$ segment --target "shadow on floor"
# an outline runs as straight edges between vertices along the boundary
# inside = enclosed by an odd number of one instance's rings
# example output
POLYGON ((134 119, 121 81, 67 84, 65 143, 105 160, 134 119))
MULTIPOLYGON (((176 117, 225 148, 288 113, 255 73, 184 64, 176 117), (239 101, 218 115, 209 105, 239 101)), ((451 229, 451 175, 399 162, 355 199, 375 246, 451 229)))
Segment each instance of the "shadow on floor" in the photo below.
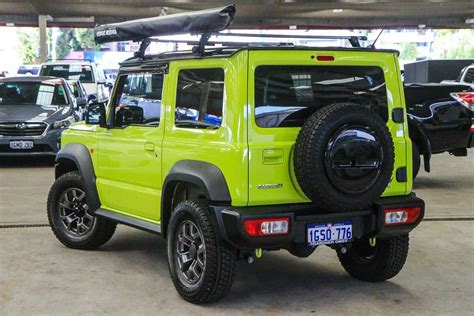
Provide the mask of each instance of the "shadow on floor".
MULTIPOLYGON (((238 311, 244 305, 250 304, 258 308, 265 306, 272 306, 280 312, 286 312, 295 311, 295 305, 306 306, 305 312, 312 312, 318 305, 327 304, 336 304, 365 303, 368 296, 378 300, 389 300, 397 305, 401 301, 413 303, 418 299, 411 292, 395 283, 389 281, 381 283, 366 283, 351 278, 341 267, 337 260, 328 264, 326 259, 324 263, 314 263, 315 257, 319 255, 317 249, 310 259, 297 258, 290 255, 284 250, 264 253, 263 257, 250 266, 243 261, 238 261, 236 265, 236 273, 233 286, 229 294, 220 302, 202 307, 211 310, 222 309, 238 311)), ((114 260, 125 261, 144 273, 158 274, 165 278, 169 278, 166 244, 165 239, 147 233, 130 231, 122 231, 100 250, 112 256, 114 260)))
POLYGON ((55 157, 45 156, 19 156, 17 157, 0 157, 0 168, 28 168, 49 167, 53 167, 55 163, 55 157))

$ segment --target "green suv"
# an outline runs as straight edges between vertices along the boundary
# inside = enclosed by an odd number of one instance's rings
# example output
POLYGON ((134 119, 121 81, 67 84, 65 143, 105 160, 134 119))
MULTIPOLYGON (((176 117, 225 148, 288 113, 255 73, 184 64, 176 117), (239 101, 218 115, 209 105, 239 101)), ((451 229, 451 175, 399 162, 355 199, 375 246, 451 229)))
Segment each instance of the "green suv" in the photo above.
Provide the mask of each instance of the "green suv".
POLYGON ((140 51, 132 58, 123 62, 109 103, 90 105, 84 123, 73 124, 62 136, 62 150, 57 154, 56 179, 48 196, 48 216, 51 228, 61 243, 75 249, 94 249, 109 241, 118 222, 166 237, 170 273, 176 289, 184 299, 194 303, 204 303, 218 300, 226 295, 232 285, 236 260, 246 260, 250 263, 267 251, 283 249, 298 257, 307 257, 319 246, 326 245, 335 250, 345 270, 355 278, 365 281, 381 281, 394 277, 402 269, 408 253, 409 232, 420 223, 424 214, 424 202, 412 193, 411 144, 407 127, 403 90, 396 51, 357 47, 357 38, 347 38, 354 44, 354 48, 317 48, 283 45, 212 46, 211 33, 228 27, 236 9, 229 7, 103 26, 96 28, 96 41, 101 42, 116 40, 143 39, 140 51), (203 34, 193 50, 149 55, 143 54, 151 36, 172 33, 176 26, 186 32, 203 34))

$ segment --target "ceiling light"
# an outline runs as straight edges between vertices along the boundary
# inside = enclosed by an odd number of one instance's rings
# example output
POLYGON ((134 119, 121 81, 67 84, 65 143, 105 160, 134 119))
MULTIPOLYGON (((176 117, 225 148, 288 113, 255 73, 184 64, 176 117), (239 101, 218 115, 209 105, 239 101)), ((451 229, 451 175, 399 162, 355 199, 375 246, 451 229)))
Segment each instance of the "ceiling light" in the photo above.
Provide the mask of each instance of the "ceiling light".
POLYGON ((332 9, 333 13, 342 13, 343 11, 343 9, 339 9, 341 8, 337 9, 333 9, 333 11, 332 9))

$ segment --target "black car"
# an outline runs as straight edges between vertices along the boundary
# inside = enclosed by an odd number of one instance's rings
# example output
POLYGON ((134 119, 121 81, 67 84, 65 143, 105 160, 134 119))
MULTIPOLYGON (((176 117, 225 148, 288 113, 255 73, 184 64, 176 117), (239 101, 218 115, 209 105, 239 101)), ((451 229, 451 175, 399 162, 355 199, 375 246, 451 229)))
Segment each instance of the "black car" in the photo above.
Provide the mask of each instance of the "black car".
POLYGON ((60 148, 60 138, 62 131, 75 121, 75 101, 65 80, 60 78, 28 76, 26 77, 13 77, 0 79, 0 156, 33 155, 55 155, 60 148))
POLYGON ((455 156, 467 156, 467 148, 473 147, 473 131, 472 127, 474 116, 474 93, 469 85, 457 84, 445 84, 431 83, 429 84, 408 84, 404 86, 410 137, 413 145, 413 178, 415 178, 420 168, 420 154, 424 157, 424 167, 426 172, 430 172, 430 159, 432 154, 447 152, 455 156))

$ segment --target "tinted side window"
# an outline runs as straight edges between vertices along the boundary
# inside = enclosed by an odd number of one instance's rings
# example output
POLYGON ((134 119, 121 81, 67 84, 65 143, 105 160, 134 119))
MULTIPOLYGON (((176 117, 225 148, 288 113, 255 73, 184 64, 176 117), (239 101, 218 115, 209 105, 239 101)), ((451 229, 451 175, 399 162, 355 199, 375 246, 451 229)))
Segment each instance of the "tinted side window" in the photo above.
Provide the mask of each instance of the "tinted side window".
POLYGON ((178 77, 175 117, 175 122, 176 126, 186 128, 218 128, 222 122, 224 91, 224 70, 219 68, 205 69, 181 70, 178 77))
POLYGON ((118 97, 115 102, 115 115, 114 126, 121 127, 131 125, 158 126, 160 121, 161 113, 161 106, 163 82, 163 74, 159 73, 137 73, 133 74, 123 75, 119 78, 117 92, 118 97))
POLYGON ((320 108, 333 103, 342 102, 351 102, 370 106, 386 120, 388 119, 387 104, 387 95, 383 71, 377 67, 355 66, 260 66, 256 68, 255 79, 255 108, 256 124, 261 127, 300 127, 313 112, 320 108))

